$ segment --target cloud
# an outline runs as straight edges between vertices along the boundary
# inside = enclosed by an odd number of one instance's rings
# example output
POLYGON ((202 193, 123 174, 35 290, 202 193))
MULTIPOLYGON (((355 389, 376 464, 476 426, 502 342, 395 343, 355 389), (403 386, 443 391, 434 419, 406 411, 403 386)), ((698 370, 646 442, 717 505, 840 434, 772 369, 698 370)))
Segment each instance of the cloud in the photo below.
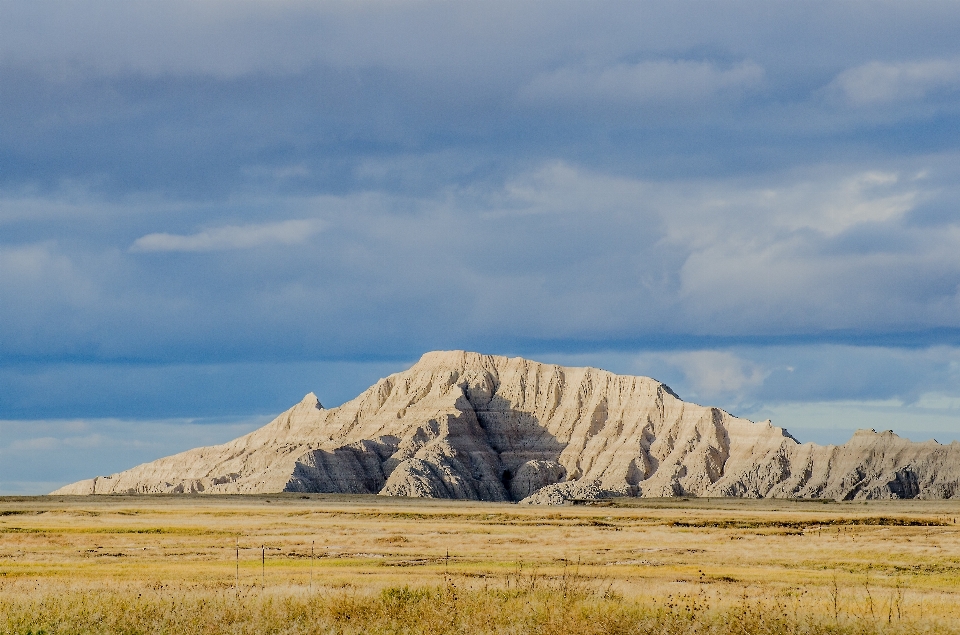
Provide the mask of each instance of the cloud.
POLYGON ((884 62, 874 61, 851 68, 840 73, 831 83, 827 90, 840 94, 848 104, 858 107, 890 104, 922 100, 936 93, 954 93, 960 89, 960 59, 931 59, 915 62, 884 62))
POLYGON ((44 494, 72 481, 113 473, 148 461, 196 447, 226 442, 266 424, 269 417, 248 417, 225 420, 183 419, 64 419, 0 420, 0 494, 44 494), (78 435, 77 428, 82 428, 84 432, 78 435))
POLYGON ((907 408, 920 394, 955 395, 958 377, 944 364, 896 347, 960 341, 960 162, 957 64, 960 59, 960 5, 953 3, 834 3, 820 12, 798 3, 771 12, 763 0, 674 3, 358 2, 91 2, 7 3, 0 5, 0 382, 0 408, 12 417, 157 416, 277 411, 311 390, 346 398, 371 382, 367 376, 324 391, 325 378, 350 374, 316 360, 395 363, 436 347, 539 355, 546 350, 659 354, 649 371, 685 394, 710 393, 730 403, 878 399, 900 394, 907 408), (213 251, 217 257, 143 257, 213 251), (844 343, 841 351, 812 350, 830 343, 844 343), (882 355, 864 344, 888 343, 882 355))
POLYGON ((746 183, 708 179, 686 181, 683 185, 684 194, 679 196, 670 191, 672 184, 647 188, 649 193, 656 192, 663 202, 658 202, 664 218, 668 219, 671 236, 690 244, 709 243, 718 246, 724 243, 719 237, 756 242, 761 236, 768 247, 799 231, 812 230, 826 237, 835 237, 858 226, 896 222, 921 203, 934 197, 941 186, 926 179, 917 170, 866 169, 861 166, 825 166, 780 175, 763 181, 746 183), (666 209, 666 205, 675 205, 673 210, 666 209))
POLYGON ((150 235, 142 229, 159 221, 155 203, 140 216, 109 210, 110 223, 76 221, 67 214, 38 228, 55 227, 59 239, 37 247, 0 247, 0 264, 12 273, 0 282, 6 328, 0 341, 2 355, 85 355, 84 359, 172 361, 179 358, 213 362, 370 356, 407 358, 431 348, 533 347, 540 341, 566 342, 565 346, 701 346, 707 341, 781 341, 792 338, 851 342, 906 332, 931 343, 938 329, 959 329, 960 225, 950 214, 920 223, 914 219, 920 205, 948 205, 955 197, 953 155, 931 156, 898 162, 828 165, 749 178, 646 179, 555 160, 519 170, 501 181, 480 179, 417 195, 380 191, 248 200, 241 209, 232 201, 183 204, 164 211, 163 223, 187 228, 206 215, 211 230, 150 235), (216 250, 219 258, 142 258, 141 253, 216 250), (268 221, 280 217, 322 216, 314 221, 268 221), (310 240, 322 221, 324 241, 310 240))
POLYGON ((901 437, 917 442, 927 441, 933 439, 941 443, 960 441, 960 429, 956 426, 956 413, 904 406, 895 402, 810 402, 773 404, 746 411, 742 414, 753 420, 771 419, 774 425, 785 428, 800 441, 839 445, 849 441, 854 431, 859 429, 892 430, 901 437))
POLYGON ((0 331, 0 348, 7 351, 31 349, 40 352, 55 340, 63 342, 86 331, 81 324, 91 311, 98 312, 111 304, 111 299, 104 296, 98 274, 88 269, 94 262, 79 263, 63 252, 62 246, 53 241, 41 243, 9 246, 0 244, 0 321, 4 326, 0 331))
MULTIPOLYGON (((73 417, 137 419, 148 418, 248 416, 254 413, 269 415, 284 411, 309 392, 315 392, 326 407, 334 407, 355 397, 380 378, 407 368, 419 355, 404 360, 360 362, 340 361, 271 361, 219 364, 211 364, 181 361, 173 364, 116 362, 39 362, 0 365, 0 385, 3 389, 0 405, 0 419, 45 418, 58 420, 57 434, 81 437, 91 433, 83 418, 72 423, 64 418, 73 417)), ((34 430, 31 435, 49 437, 34 430)))
POLYGON ((295 245, 305 243, 320 230, 321 224, 315 220, 289 220, 275 223, 238 226, 226 226, 211 228, 191 235, 180 235, 165 233, 153 233, 138 238, 130 247, 131 252, 201 252, 246 249, 270 245, 295 245))
POLYGON ((532 356, 539 361, 569 366, 590 366, 621 374, 651 376, 669 385, 685 400, 721 407, 733 414, 756 421, 772 419, 774 425, 787 428, 798 440, 842 444, 859 428, 890 429, 915 441, 936 437, 941 443, 960 439, 957 411, 960 404, 960 347, 905 348, 802 344, 789 346, 753 346, 673 352, 665 351, 602 351, 568 354, 557 353, 532 356))
POLYGON ((934 391, 921 394, 914 405, 918 408, 933 410, 960 410, 960 395, 952 395, 934 391))
POLYGON ((562 103, 635 104, 665 103, 706 105, 705 100, 721 96, 738 95, 759 85, 764 77, 763 67, 751 61, 744 61, 726 69, 708 61, 670 60, 656 60, 630 64, 623 63, 605 67, 566 67, 535 77, 521 92, 521 99, 537 103, 558 101, 562 103))
MULTIPOLYGON (((55 437, 49 436, 28 438, 15 440, 9 443, 4 450, 11 453, 18 454, 27 452, 60 450, 66 448, 71 448, 84 450, 101 449, 107 446, 117 446, 116 439, 97 434, 90 434, 85 436, 55 437)), ((68 426, 76 422, 69 421, 64 424, 68 426)), ((135 446, 139 444, 135 441, 129 444, 135 446)))
POLYGON ((707 350, 677 353, 664 356, 666 361, 682 369, 690 386, 695 390, 698 397, 713 397, 730 393, 736 394, 760 385, 771 372, 760 365, 741 358, 728 351, 711 351, 707 350))
POLYGON ((827 185, 829 189, 823 190, 824 183, 805 183, 793 188, 794 192, 785 192, 785 199, 796 198, 804 189, 810 203, 807 214, 796 214, 796 206, 793 215, 784 215, 783 221, 792 228, 809 227, 832 236, 862 223, 880 223, 894 220, 915 207, 923 196, 917 183, 909 182, 904 185, 900 173, 869 170, 846 176, 838 181, 827 185))
POLYGON ((225 200, 238 194, 312 195, 373 190, 421 194, 480 178, 497 179, 520 169, 555 160, 639 177, 747 174, 869 152, 879 157, 952 145, 943 132, 956 117, 904 131, 864 110, 835 108, 816 91, 846 69, 857 69, 877 59, 937 50, 944 60, 956 59, 958 9, 887 5, 880 11, 852 3, 815 16, 798 8, 769 15, 756 3, 693 3, 679 7, 649 3, 604 3, 603 8, 497 2, 271 3, 169 2, 159 6, 92 1, 81 7, 59 1, 57 11, 6 3, 0 23, 0 138, 4 139, 0 188, 57 191, 72 182, 100 191, 108 199, 148 194, 180 200, 225 200), (403 175, 364 170, 373 164, 402 166, 403 175), (760 33, 777 33, 775 46, 760 33))

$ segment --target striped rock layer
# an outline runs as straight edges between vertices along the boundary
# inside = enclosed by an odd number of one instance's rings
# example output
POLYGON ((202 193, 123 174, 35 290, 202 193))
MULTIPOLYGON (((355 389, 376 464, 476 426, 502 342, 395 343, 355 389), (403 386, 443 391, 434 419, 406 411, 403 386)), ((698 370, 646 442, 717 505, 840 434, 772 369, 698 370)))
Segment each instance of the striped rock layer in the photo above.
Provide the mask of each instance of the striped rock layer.
POLYGON ((568 368, 525 360, 458 351, 428 352, 409 370, 384 378, 353 400, 337 408, 324 409, 312 393, 264 427, 228 443, 191 450, 114 474, 81 481, 59 489, 53 494, 329 492, 561 504, 571 498, 709 496, 830 498, 844 500, 866 498, 949 498, 957 495, 960 481, 960 444, 914 443, 888 432, 859 431, 841 447, 800 443, 780 428, 735 417, 719 409, 684 402, 665 385, 651 378, 619 375, 591 368, 568 368))

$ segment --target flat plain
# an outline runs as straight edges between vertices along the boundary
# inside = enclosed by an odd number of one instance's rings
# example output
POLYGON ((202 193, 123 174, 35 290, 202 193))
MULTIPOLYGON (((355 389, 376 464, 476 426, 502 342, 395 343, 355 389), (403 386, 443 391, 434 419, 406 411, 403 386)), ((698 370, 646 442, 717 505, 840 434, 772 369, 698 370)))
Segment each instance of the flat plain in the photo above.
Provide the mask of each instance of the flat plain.
POLYGON ((230 633, 479 632, 730 633, 799 632, 873 633, 960 632, 960 503, 949 501, 856 502, 722 499, 617 499, 600 504, 553 507, 363 496, 282 494, 258 496, 121 496, 0 498, 0 630, 5 633, 230 633))

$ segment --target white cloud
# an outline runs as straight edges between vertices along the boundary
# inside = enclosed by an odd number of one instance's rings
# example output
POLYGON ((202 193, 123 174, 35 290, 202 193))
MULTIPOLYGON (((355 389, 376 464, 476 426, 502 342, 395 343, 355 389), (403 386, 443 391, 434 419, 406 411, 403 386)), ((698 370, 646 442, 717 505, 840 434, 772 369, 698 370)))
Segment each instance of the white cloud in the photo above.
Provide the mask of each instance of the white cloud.
POLYGON ((17 452, 41 450, 42 451, 54 449, 61 446, 61 440, 54 437, 46 436, 48 437, 39 437, 19 440, 15 440, 5 448, 12 452, 17 452))
POLYGON ((846 174, 817 174, 775 187, 742 192, 758 207, 769 210, 770 225, 793 230, 806 228, 818 231, 828 236, 834 236, 861 223, 881 223, 894 220, 915 207, 925 196, 921 184, 896 172, 880 170, 864 170, 846 174))
POLYGON ((741 358, 730 352, 710 350, 701 350, 675 353, 662 355, 666 362, 680 368, 684 374, 689 385, 695 390, 698 397, 729 396, 760 385, 771 372, 758 364, 741 358))
POLYGON ((252 248, 267 245, 291 245, 304 243, 320 230, 321 224, 315 220, 290 220, 276 223, 215 227, 194 234, 182 235, 163 233, 152 233, 137 239, 129 250, 136 252, 167 252, 172 251, 201 252, 252 248))
POLYGON ((843 166, 826 166, 821 169, 777 176, 762 183, 737 183, 703 180, 685 182, 681 193, 673 192, 670 186, 648 185, 648 198, 660 209, 670 231, 671 239, 695 248, 733 246, 739 249, 745 244, 771 246, 791 239, 789 232, 807 229, 832 237, 863 223, 884 223, 894 221, 937 193, 937 186, 919 177, 912 177, 907 170, 860 169, 843 166))
POLYGON ((764 76, 764 68, 751 61, 745 61, 735 66, 724 69, 711 62, 682 60, 661 60, 601 67, 565 67, 536 77, 521 93, 522 99, 539 102, 552 100, 617 104, 664 102, 697 102, 722 94, 736 94, 760 84, 764 76))
POLYGON ((558 161, 546 164, 539 168, 516 176, 505 183, 502 191, 495 197, 494 208, 483 212, 483 218, 501 218, 512 215, 565 214, 581 215, 586 214, 610 214, 623 209, 637 210, 636 202, 645 194, 646 183, 633 179, 587 171, 566 163, 558 161))
POLYGON ((960 396, 948 394, 941 392, 928 392, 921 395, 913 405, 918 408, 933 410, 956 410, 960 409, 960 396))
MULTIPOLYGON (((41 306, 70 305, 74 310, 98 301, 100 293, 96 281, 69 257, 60 252, 58 244, 52 241, 42 243, 8 247, 0 244, 0 299, 0 315, 5 321, 4 325, 10 330, 5 334, 9 337, 15 323, 29 324, 37 317, 31 312, 41 306)), ((67 320, 60 321, 61 329, 67 320)))
POLYGON ((936 91, 946 90, 951 91, 960 89, 960 59, 935 59, 916 62, 885 63, 875 61, 848 69, 839 74, 827 89, 837 92, 852 106, 863 106, 921 100, 936 91))
POLYGON ((914 207, 920 195, 912 184, 904 188, 893 189, 901 181, 900 174, 880 171, 864 171, 843 179, 828 191, 809 217, 799 219, 799 226, 808 226, 819 230, 829 235, 834 235, 857 224, 868 222, 885 222, 900 216, 914 207))

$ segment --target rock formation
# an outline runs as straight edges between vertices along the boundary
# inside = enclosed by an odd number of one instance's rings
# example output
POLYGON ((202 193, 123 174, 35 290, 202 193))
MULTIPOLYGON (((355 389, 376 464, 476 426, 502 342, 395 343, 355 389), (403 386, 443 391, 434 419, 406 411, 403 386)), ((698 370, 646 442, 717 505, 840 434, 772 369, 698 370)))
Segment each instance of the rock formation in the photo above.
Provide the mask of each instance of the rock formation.
POLYGON ((799 443, 783 429, 738 418, 719 409, 685 403, 665 385, 651 378, 618 375, 593 368, 568 368, 521 359, 456 351, 427 353, 411 369, 382 379, 355 399, 337 408, 325 410, 312 393, 266 426, 226 444, 187 451, 108 476, 94 478, 63 487, 53 494, 334 492, 561 504, 570 499, 616 496, 670 497, 681 496, 797 497, 845 499, 864 498, 949 498, 957 495, 960 478, 960 444, 914 443, 887 432, 859 431, 841 447, 799 443))

